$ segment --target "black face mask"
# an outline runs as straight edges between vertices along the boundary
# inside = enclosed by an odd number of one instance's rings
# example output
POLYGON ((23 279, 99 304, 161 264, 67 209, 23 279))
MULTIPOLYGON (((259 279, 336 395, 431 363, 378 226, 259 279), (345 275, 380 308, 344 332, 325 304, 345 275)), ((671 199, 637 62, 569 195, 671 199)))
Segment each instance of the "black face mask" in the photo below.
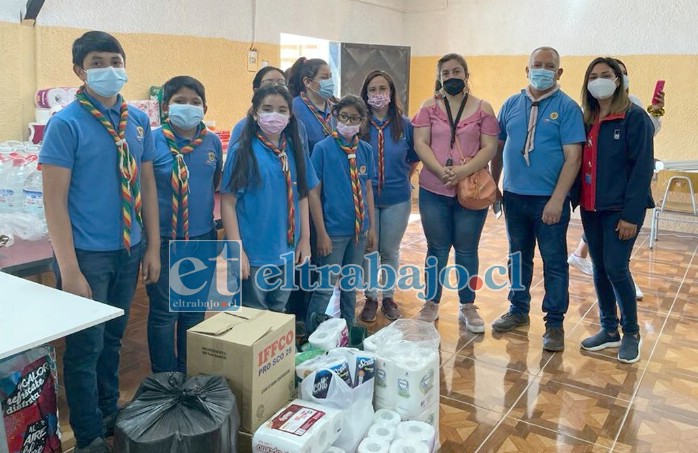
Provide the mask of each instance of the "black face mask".
POLYGON ((465 85, 465 81, 461 79, 452 78, 443 82, 443 87, 447 94, 454 96, 459 94, 464 91, 465 85))

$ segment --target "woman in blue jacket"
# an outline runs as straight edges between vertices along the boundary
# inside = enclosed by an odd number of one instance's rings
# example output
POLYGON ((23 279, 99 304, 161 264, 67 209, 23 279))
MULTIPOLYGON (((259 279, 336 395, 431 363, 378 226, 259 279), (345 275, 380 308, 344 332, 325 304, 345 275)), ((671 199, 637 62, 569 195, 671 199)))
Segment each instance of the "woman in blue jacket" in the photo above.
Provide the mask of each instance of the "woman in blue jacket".
POLYGON ((636 238, 644 220, 646 209, 653 206, 650 189, 654 163, 653 154, 653 125, 644 110, 631 102, 623 85, 623 72, 614 58, 595 58, 587 68, 582 91, 584 118, 587 129, 587 140, 583 153, 579 194, 583 227, 587 238, 592 261, 602 329, 596 334, 582 341, 581 347, 585 350, 596 351, 611 347, 619 347, 618 360, 625 363, 634 363, 640 359, 641 338, 637 318, 637 305, 633 280, 629 268, 629 261, 636 238), (618 332, 619 321, 615 301, 620 309, 620 322, 623 332, 622 339, 618 332))

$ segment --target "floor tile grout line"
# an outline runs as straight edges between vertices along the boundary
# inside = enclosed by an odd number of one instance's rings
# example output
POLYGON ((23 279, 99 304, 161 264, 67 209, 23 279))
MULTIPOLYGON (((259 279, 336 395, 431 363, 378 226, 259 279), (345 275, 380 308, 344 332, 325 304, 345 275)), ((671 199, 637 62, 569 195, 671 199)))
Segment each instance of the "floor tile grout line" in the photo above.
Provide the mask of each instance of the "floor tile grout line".
POLYGON ((698 245, 694 250, 693 254, 690 260, 684 275, 684 281, 680 284, 671 306, 670 306, 667 317, 665 318, 656 341, 647 360, 647 364, 643 370, 641 375, 631 397, 631 403, 626 410, 619 428, 614 439, 612 450, 614 450, 634 403, 640 388, 651 362, 667 323, 672 310, 682 287, 691 265, 693 262, 698 251, 698 245))

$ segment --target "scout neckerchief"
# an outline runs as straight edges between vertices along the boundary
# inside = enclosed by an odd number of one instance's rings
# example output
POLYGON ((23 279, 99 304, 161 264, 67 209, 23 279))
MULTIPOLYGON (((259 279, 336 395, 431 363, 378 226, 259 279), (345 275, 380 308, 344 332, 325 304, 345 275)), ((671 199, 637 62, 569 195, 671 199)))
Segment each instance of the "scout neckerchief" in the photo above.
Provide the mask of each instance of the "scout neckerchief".
POLYGON ((200 124, 200 132, 187 144, 183 148, 179 149, 176 143, 176 138, 171 126, 170 120, 166 119, 162 126, 162 130, 173 157, 173 164, 171 177, 172 197, 171 203, 172 209, 171 225, 172 229, 171 235, 172 239, 176 239, 180 207, 182 214, 182 223, 185 241, 189 239, 189 212, 188 208, 189 184, 189 171, 183 156, 190 153, 203 142, 208 132, 206 125, 200 124))
POLYGON ((323 129, 324 136, 331 135, 332 131, 332 127, 331 122, 332 115, 328 107, 328 112, 323 115, 313 103, 307 96, 305 92, 301 92, 300 96, 302 100, 305 104, 310 110, 321 125, 323 129))
POLYGON ((362 195, 357 164, 357 158, 356 154, 358 147, 359 140, 358 135, 353 138, 351 145, 347 146, 336 131, 333 131, 331 135, 335 140, 340 148, 347 156, 349 163, 349 170, 351 181, 355 215, 355 223, 354 228, 356 242, 359 239, 364 220, 364 203, 362 195))
POLYGON ((122 221, 122 242, 126 250, 130 252, 132 223, 132 213, 134 209, 137 222, 142 225, 141 211, 142 207, 138 169, 136 161, 130 152, 125 136, 128 119, 128 106, 123 97, 120 109, 120 119, 117 132, 109 120, 97 109, 84 92, 84 87, 81 87, 76 94, 76 98, 80 104, 96 118, 105 128, 114 141, 118 152, 118 167, 120 182, 122 221))
POLYGON ((277 148, 265 135, 258 131, 256 136, 262 143, 266 147, 272 151, 279 158, 282 171, 285 177, 287 193, 287 222, 288 226, 287 231, 287 244, 292 248, 295 243, 295 208, 293 190, 293 185, 290 168, 286 151, 287 145, 287 140, 285 135, 281 135, 280 144, 277 148))
POLYGON ((384 134, 384 130, 390 122, 392 118, 388 117, 382 124, 379 124, 378 120, 372 117, 368 119, 372 125, 376 128, 377 132, 378 164, 378 192, 380 193, 384 185, 385 175, 385 166, 384 145, 385 139, 384 134))
POLYGON ((551 91, 536 99, 531 92, 530 86, 526 88, 526 95, 532 101, 532 106, 529 114, 529 118, 526 139, 523 151, 523 155, 527 165, 530 166, 530 159, 529 155, 533 150, 538 117, 539 106, 542 101, 554 95, 561 88, 557 84, 551 91))

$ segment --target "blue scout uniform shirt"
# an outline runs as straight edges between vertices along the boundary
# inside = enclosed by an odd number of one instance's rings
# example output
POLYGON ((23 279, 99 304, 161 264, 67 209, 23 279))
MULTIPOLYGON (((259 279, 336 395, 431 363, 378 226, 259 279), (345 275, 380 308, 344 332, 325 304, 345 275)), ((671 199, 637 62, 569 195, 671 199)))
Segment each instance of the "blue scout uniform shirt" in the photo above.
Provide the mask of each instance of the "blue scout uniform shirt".
POLYGON ((581 109, 575 101, 561 91, 542 101, 538 109, 538 117, 533 149, 529 156, 531 166, 527 166, 522 153, 527 136, 529 117, 532 103, 523 89, 522 92, 509 98, 501 108, 498 118, 501 132, 498 139, 505 141, 503 153, 504 190, 520 195, 547 196, 552 195, 564 163, 563 145, 584 143, 586 138, 581 109))
MULTIPOLYGON (((78 102, 74 101, 55 115, 48 123, 39 159, 41 165, 50 165, 71 169, 71 176, 67 202, 75 249, 89 251, 115 251, 123 248, 122 240, 121 199, 117 162, 118 152, 113 138, 96 118, 78 102)), ((137 108, 128 106, 129 116, 125 135, 130 150, 140 171, 142 162, 152 161, 155 156, 155 149, 148 116, 137 108)), ((118 96, 116 103, 111 107, 107 108, 86 93, 87 97, 118 131, 122 98, 118 96)), ((137 245, 141 240, 141 227, 132 211, 131 245, 137 245)))
MULTIPOLYGON (((220 193, 232 193, 237 197, 236 210, 242 244, 251 266, 259 267, 266 264, 283 265, 285 260, 280 256, 294 251, 296 247, 290 247, 287 242, 288 219, 288 207, 286 202, 287 186, 279 158, 256 137, 252 141, 252 149, 258 165, 260 180, 258 185, 250 185, 233 193, 230 188, 233 166, 240 145, 233 146, 225 163, 220 189, 220 193)), ((296 166, 291 142, 289 139, 286 150, 292 178, 295 210, 295 244, 300 238, 301 228, 296 166)), ((305 157, 306 175, 308 190, 313 188, 319 183, 308 154, 303 153, 305 157)))
MULTIPOLYGON (((220 140, 216 134, 209 132, 204 138, 203 142, 191 152, 183 156, 189 172, 189 237, 205 235, 216 227, 213 216, 214 204, 214 176, 222 169, 222 146, 220 140)), ((156 156, 153 163, 157 187, 160 222, 160 236, 170 238, 172 230, 172 192, 171 180, 174 157, 171 152, 163 131, 159 128, 153 132, 156 149, 156 156)), ((177 238, 184 238, 184 231, 180 209, 177 227, 177 238)), ((190 140, 178 136, 175 131, 176 144, 180 149, 188 144, 190 140)))
MULTIPOLYGON (((383 129, 384 137, 384 146, 385 178, 382 190, 378 192, 378 130, 369 122, 370 143, 372 147, 375 160, 376 177, 373 181, 373 191, 376 207, 385 207, 405 202, 411 199, 411 193, 412 189, 409 177, 410 168, 412 163, 420 161, 414 149, 413 136, 413 127, 408 118, 401 117, 403 132, 402 137, 396 142, 392 136, 392 124, 390 123, 383 129)), ((381 125, 384 123, 374 118, 377 124, 381 125)))
MULTIPOLYGON (((326 137, 327 137, 322 125, 309 108, 303 101, 299 95, 293 99, 292 109, 299 122, 304 124, 307 134, 308 148, 311 155, 313 153, 315 145, 326 137)), ((331 130, 334 130, 336 126, 336 118, 331 115, 330 118, 331 130)), ((330 112, 322 111, 319 112, 323 115, 330 112)), ((329 103, 325 104, 330 108, 329 107, 329 103)))
MULTIPOLYGON (((326 138, 317 144, 311 157, 312 162, 322 186, 321 200, 323 209, 323 217, 328 235, 332 237, 347 236, 355 236, 354 226, 355 218, 353 196, 349 171, 349 162, 346 154, 339 146, 332 136, 326 138)), ((356 151, 357 166, 365 210, 362 232, 368 231, 369 224, 368 204, 366 198, 366 185, 376 178, 376 172, 374 150, 367 142, 360 140, 356 151)))
MULTIPOLYGON (((241 137, 244 129, 247 123, 247 117, 240 120, 232 129, 227 152, 231 150, 235 144, 241 137)), ((308 147, 308 140, 306 128, 304 124, 300 121, 297 121, 299 132, 299 136, 307 154, 309 154, 310 150, 308 147)))

